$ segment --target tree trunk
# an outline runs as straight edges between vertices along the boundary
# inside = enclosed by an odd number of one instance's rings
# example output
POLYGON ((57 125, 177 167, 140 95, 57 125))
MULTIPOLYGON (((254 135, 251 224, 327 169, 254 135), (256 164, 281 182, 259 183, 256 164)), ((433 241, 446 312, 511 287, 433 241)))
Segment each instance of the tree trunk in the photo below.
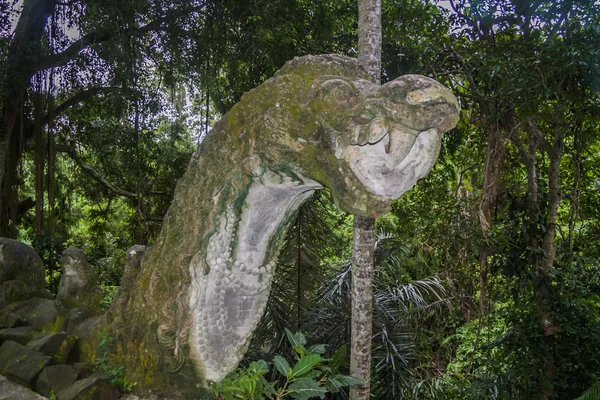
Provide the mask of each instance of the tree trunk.
POLYGON ((381 44, 382 40, 381 23, 381 0, 359 0, 358 4, 359 8, 358 35, 358 49, 359 53, 358 58, 361 63, 366 69, 372 81, 377 84, 381 84, 381 44))
POLYGON ((493 119, 491 115, 490 105, 485 101, 481 101, 480 106, 484 118, 488 121, 487 125, 488 139, 484 169, 484 173, 483 192, 479 210, 479 219, 485 242, 484 242, 479 255, 480 277, 480 320, 484 315, 486 300, 487 266, 487 259, 491 252, 490 246, 488 242, 488 236, 499 193, 500 179, 503 170, 506 148, 499 122, 493 119))
POLYGON ((296 294, 297 298, 296 301, 297 305, 296 328, 297 332, 299 330, 302 324, 304 313, 308 306, 306 297, 307 287, 306 277, 308 272, 302 258, 303 247, 302 234, 302 227, 304 223, 304 218, 303 206, 301 206, 296 217, 296 233, 297 237, 296 250, 296 267, 297 279, 296 294))
MULTIPOLYGON (((350 400, 363 400, 369 398, 372 337, 373 281, 374 265, 373 257, 375 241, 374 229, 375 219, 355 215, 354 226, 352 264, 352 312, 350 374, 355 378, 362 380, 364 384, 351 387, 350 392, 350 400)), ((377 84, 381 84, 381 0, 359 0, 358 4, 359 12, 358 32, 359 54, 359 60, 366 69, 372 81, 377 84)))
POLYGON ((553 312, 554 292, 552 284, 553 278, 553 267, 556 256, 556 246, 555 242, 557 214, 561 198, 559 184, 559 168, 564 148, 564 133, 559 126, 555 131, 554 143, 548 150, 549 161, 548 174, 548 197, 546 226, 542 241, 542 246, 545 257, 541 258, 536 268, 536 284, 534 285, 536 304, 544 339, 543 343, 545 355, 543 359, 541 375, 542 391, 541 400, 547 400, 554 398, 553 384, 555 372, 555 342, 554 335, 558 328, 555 324, 553 312))
POLYGON ((546 141, 544 133, 539 130, 532 121, 528 121, 526 131, 528 135, 527 149, 518 134, 512 135, 523 162, 527 166, 528 188, 527 197, 529 246, 535 253, 535 259, 533 267, 534 283, 533 287, 535 304, 543 336, 543 348, 544 354, 541 362, 540 375, 540 382, 541 388, 540 399, 545 400, 553 399, 554 394, 553 383, 555 372, 555 359, 554 355, 555 347, 554 334, 558 329, 555 325, 553 313, 554 292, 552 284, 553 278, 553 266, 556 254, 556 247, 555 243, 557 214, 560 201, 559 174, 560 163, 564 149, 564 132, 559 128, 555 130, 554 143, 550 144, 546 141), (545 229, 541 228, 539 224, 540 205, 538 179, 538 174, 536 166, 536 158, 538 151, 543 149, 547 153, 549 161, 548 172, 548 192, 546 210, 547 217, 545 229))
POLYGON ((14 237, 16 233, 16 223, 18 216, 18 194, 15 186, 17 182, 17 167, 26 142, 29 138, 31 130, 27 129, 27 120, 24 115, 24 106, 31 79, 35 71, 35 66, 42 50, 41 42, 47 21, 56 6, 56 2, 51 0, 25 0, 22 12, 20 16, 8 49, 6 62, 7 70, 0 85, 5 96, 0 100, 2 120, 0 135, 0 236, 14 237))
POLYGON ((362 380, 364 384, 351 387, 350 394, 350 400, 360 400, 369 398, 372 337, 373 282, 373 276, 374 270, 373 265, 374 261, 373 257, 375 240, 374 231, 375 219, 355 216, 354 223, 354 229, 352 263, 352 296, 351 307, 352 311, 351 344, 350 376, 362 380))

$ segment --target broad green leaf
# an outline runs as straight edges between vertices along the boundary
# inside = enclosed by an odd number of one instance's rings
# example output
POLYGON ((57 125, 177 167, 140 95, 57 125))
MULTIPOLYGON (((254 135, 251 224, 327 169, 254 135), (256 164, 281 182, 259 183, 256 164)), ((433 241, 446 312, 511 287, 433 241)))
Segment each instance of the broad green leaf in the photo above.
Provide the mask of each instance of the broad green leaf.
POLYGON ((318 345, 314 345, 308 348, 307 353, 310 354, 321 354, 325 353, 325 344, 316 344, 318 345))
POLYGON ((266 389, 268 393, 276 393, 276 392, 272 384, 267 381, 263 376, 260 376, 260 379, 263 385, 266 389))
POLYGON ((295 337, 298 342, 302 345, 305 345, 307 342, 305 337, 302 333, 298 332, 296 334, 295 332, 295 337))
POLYGON ((358 384, 362 384, 362 380, 357 379, 347 375, 346 375, 337 374, 332 376, 328 379, 337 381, 338 382, 343 386, 349 386, 358 384))
POLYGON ((263 375, 269 371, 268 366, 268 364, 263 360, 259 360, 253 362, 249 365, 248 370, 253 373, 260 375, 263 375))
POLYGON ((335 351, 330 360, 328 364, 329 368, 334 372, 338 370, 339 368, 340 367, 346 364, 346 347, 347 346, 343 345, 335 351))
POLYGON ((318 369, 313 369, 313 370, 304 375, 302 379, 312 379, 320 377, 323 373, 318 369))
POLYGON ((297 338, 289 329, 285 328, 285 330, 286 336, 290 344, 293 348, 299 346, 303 345, 297 338))
POLYGON ((289 329, 285 328, 285 332, 288 340, 292 347, 303 346, 306 344, 306 339, 304 335, 302 333, 298 332, 294 334, 289 329))
POLYGON ((302 357, 306 355, 307 353, 307 351, 305 347, 301 345, 297 346, 295 346, 294 345, 293 350, 297 352, 296 353, 302 357))
POLYGON ((291 384, 288 389, 290 393, 289 396, 295 399, 302 400, 307 400, 314 397, 324 398, 325 394, 327 393, 327 389, 319 384, 319 383, 311 379, 299 379, 291 384))
POLYGON ((278 371, 278 372, 284 376, 288 376, 291 372, 291 368, 287 360, 281 356, 280 355, 276 355, 273 359, 273 363, 278 371))
POLYGON ((298 377, 308 373, 316 365, 320 363, 321 359, 320 355, 316 354, 312 354, 302 358, 294 365, 292 373, 292 377, 298 377))
POLYGON ((325 382, 325 386, 328 391, 328 392, 335 393, 339 392, 339 387, 336 383, 336 382, 329 379, 325 382))

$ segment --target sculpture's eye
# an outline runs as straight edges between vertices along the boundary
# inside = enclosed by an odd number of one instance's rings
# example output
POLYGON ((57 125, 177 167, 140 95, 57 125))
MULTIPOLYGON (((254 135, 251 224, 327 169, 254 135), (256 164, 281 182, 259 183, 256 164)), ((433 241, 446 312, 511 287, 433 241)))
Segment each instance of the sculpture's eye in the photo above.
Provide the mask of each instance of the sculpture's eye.
POLYGON ((378 90, 383 93, 384 96, 393 102, 401 104, 406 102, 407 91, 406 84, 401 78, 395 80, 387 83, 378 90))
POLYGON ((318 94, 321 99, 329 103, 338 103, 336 104, 346 103, 354 99, 357 95, 356 90, 347 82, 341 79, 331 79, 324 82, 319 89, 318 94))

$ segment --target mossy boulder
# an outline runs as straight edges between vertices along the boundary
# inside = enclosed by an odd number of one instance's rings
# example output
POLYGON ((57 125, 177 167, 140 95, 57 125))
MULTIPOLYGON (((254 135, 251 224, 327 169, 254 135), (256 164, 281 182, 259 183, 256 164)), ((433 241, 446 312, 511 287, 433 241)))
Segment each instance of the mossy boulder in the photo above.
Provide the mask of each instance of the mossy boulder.
POLYGON ((22 327, 2 329, 0 331, 0 345, 7 341, 13 341, 23 345, 27 344, 33 337, 35 333, 39 333, 35 329, 29 326, 22 326, 22 327))
POLYGON ((110 384, 110 379, 105 373, 96 372, 86 379, 78 380, 72 385, 62 391, 58 392, 56 396, 57 400, 117 400, 119 397, 119 390, 110 384))
POLYGON ((46 295, 45 286, 45 270, 43 262, 33 248, 23 243, 7 238, 0 238, 0 309, 14 302, 25 300, 34 297, 42 297, 46 295))
POLYGON ((40 331, 51 331, 62 330, 61 324, 55 301, 44 298, 33 298, 23 301, 13 303, 0 311, 0 320, 6 319, 9 314, 19 315, 26 324, 40 331))
POLYGON ((17 354, 12 356, 8 361, 3 373, 5 376, 13 381, 33 389, 36 378, 44 368, 52 362, 51 358, 46 356, 39 352, 23 347, 17 354))
POLYGON ((45 335, 35 338, 29 342, 28 342, 26 347, 32 350, 41 352, 43 354, 52 358, 53 362, 61 364, 66 363, 77 341, 77 337, 64 332, 57 332, 59 333, 45 335))
POLYGON ((45 368, 43 370, 38 377, 36 383, 36 391, 41 394, 47 397, 50 397, 68 388, 76 382, 78 375, 77 371, 72 366, 63 364, 58 365, 52 365, 45 368))
POLYGON ((0 375, 0 400, 47 400, 47 398, 40 395, 20 385, 9 380, 3 376, 0 375))

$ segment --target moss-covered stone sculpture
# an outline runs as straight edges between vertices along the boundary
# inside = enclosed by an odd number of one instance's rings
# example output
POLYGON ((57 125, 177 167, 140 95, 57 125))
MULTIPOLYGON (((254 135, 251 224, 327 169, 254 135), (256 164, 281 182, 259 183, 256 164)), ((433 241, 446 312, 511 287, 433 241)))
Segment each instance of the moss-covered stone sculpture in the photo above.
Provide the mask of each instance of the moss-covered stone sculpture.
MULTIPOLYGON (((392 198, 397 198, 431 170, 439 151, 442 134, 457 124, 459 107, 451 92, 434 80, 416 75, 404 76, 380 86, 372 84, 357 60, 335 55, 299 57, 289 62, 269 80, 248 93, 218 122, 193 156, 186 173, 178 184, 173 202, 165 218, 162 232, 156 244, 145 255, 137 274, 130 274, 126 302, 117 300, 104 318, 89 323, 93 338, 102 333, 115 337, 115 363, 126 366, 129 376, 142 390, 165 391, 171 396, 202 398, 201 391, 207 380, 218 381, 235 368, 247 349, 251 336, 264 310, 281 242, 287 227, 298 207, 316 190, 327 187, 340 208, 351 213, 376 217, 388 212, 392 198)), ((86 351, 93 354, 91 345, 86 351)))

